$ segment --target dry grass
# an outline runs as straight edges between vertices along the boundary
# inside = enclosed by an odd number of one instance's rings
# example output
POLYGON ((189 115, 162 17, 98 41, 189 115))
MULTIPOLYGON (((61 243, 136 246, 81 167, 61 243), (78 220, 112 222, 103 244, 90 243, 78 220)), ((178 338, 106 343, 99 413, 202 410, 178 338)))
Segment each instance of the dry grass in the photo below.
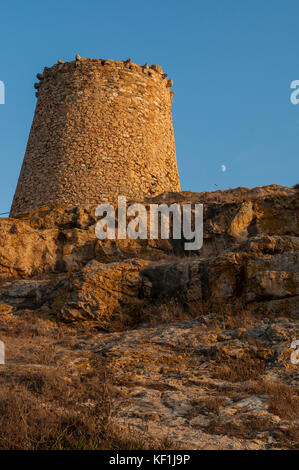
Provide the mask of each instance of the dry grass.
POLYGON ((249 328, 255 326, 260 321, 260 317, 255 315, 241 307, 236 309, 236 313, 231 314, 231 308, 222 305, 213 303, 209 301, 193 300, 185 304, 178 299, 171 298, 164 301, 160 298, 160 303, 150 303, 147 305, 141 305, 140 308, 134 308, 134 310, 123 310, 120 314, 114 315, 111 319, 111 331, 122 331, 127 329, 141 326, 144 327, 155 327, 161 325, 200 318, 204 318, 204 325, 211 330, 220 331, 238 328, 249 328))
POLYGON ((216 331, 226 330, 238 328, 249 328, 253 327, 259 323, 263 317, 262 315, 254 314, 248 310, 240 303, 236 302, 232 305, 228 305, 210 300, 202 300, 198 298, 194 298, 190 297, 188 301, 188 306, 191 312, 192 318, 204 317, 210 329, 214 329, 216 331))
POLYGON ((234 359, 229 358, 223 359, 221 363, 216 365, 212 373, 214 378, 215 378, 231 382, 244 382, 250 380, 257 380, 264 374, 265 370, 265 362, 260 360, 256 358, 252 358, 247 356, 243 356, 242 358, 234 359))
MULTIPOLYGON (((72 330, 56 325, 49 327, 48 322, 24 316, 18 318, 18 323, 4 323, 1 338, 6 342, 9 361, 5 368, 0 369, 0 449, 105 449, 124 450, 177 448, 170 440, 155 441, 146 435, 139 435, 129 427, 116 425, 116 416, 123 403, 123 398, 118 390, 120 384, 104 359, 90 348, 97 333, 92 329, 72 330), (89 348, 85 347, 90 339, 89 348)), ((261 439, 266 443, 268 434, 274 438, 273 447, 298 448, 298 428, 293 421, 299 417, 299 390, 280 382, 263 381, 267 362, 249 354, 236 359, 226 356, 210 361, 208 370, 204 369, 202 373, 227 382, 204 383, 204 393, 211 394, 208 398, 195 400, 190 411, 190 419, 201 414, 214 419, 207 428, 202 428, 205 433, 220 434, 247 439, 261 439), (225 396, 234 401, 253 395, 267 395, 270 413, 289 421, 284 427, 262 416, 235 416, 230 423, 219 422, 219 411, 227 402, 225 396)), ((200 315, 184 311, 176 300, 161 306, 150 305, 133 316, 119 318, 118 330, 133 325, 146 325, 154 326, 200 315)), ((222 331, 223 324, 226 329, 254 326, 259 320, 249 312, 242 310, 233 315, 223 310, 210 315, 210 305, 202 305, 203 322, 200 328, 222 331)), ((168 355, 160 358, 162 365, 167 364, 172 374, 175 369, 182 373, 182 359, 171 351, 168 355)), ((176 389, 170 385, 149 380, 146 387, 163 392, 176 389)), ((198 356, 194 364, 198 365, 198 356)), ((288 375, 286 382, 292 379, 288 375)), ((174 350, 179 351, 179 344, 174 350)))
POLYGON ((255 326, 260 323, 261 319, 261 316, 259 316, 245 309, 241 309, 234 314, 232 315, 227 315, 225 321, 226 329, 245 328, 251 328, 255 326))
POLYGON ((194 318, 207 316, 211 312, 213 311, 213 305, 211 301, 209 300, 203 300, 200 298, 191 294, 189 294, 188 301, 188 306, 192 315, 194 318))
POLYGON ((274 447, 278 448, 294 450, 298 450, 299 448, 299 427, 298 425, 294 425, 284 429, 274 429, 272 433, 273 437, 275 438, 276 442, 274 445, 274 447))
POLYGON ((60 349, 58 343, 50 343, 51 334, 28 340, 29 346, 22 336, 22 356, 17 351, 16 356, 22 359, 10 361, 5 367, 0 369, 0 450, 72 450, 105 449, 122 450, 175 448, 171 441, 165 440, 159 442, 139 434, 125 426, 120 427, 115 421, 115 416, 122 402, 122 398, 114 385, 114 378, 104 359, 95 354, 80 352, 79 360, 88 363, 88 367, 81 369, 69 365, 78 358, 78 353, 68 349, 64 362, 60 360, 60 349))
POLYGON ((14 382, 5 387, 5 379, 9 380, 8 374, 1 374, 0 405, 0 449, 53 449, 62 446, 69 448, 88 448, 99 443, 99 437, 104 435, 105 431, 102 422, 104 417, 107 422, 109 415, 105 396, 104 365, 97 364, 90 375, 83 378, 76 377, 72 378, 65 376, 61 370, 49 368, 34 370, 30 369, 25 372, 14 372, 14 382), (100 404, 101 412, 98 417, 96 411, 100 404), (89 401, 94 406, 85 406, 89 401))
POLYGON ((41 403, 24 387, 1 390, 0 399, 1 424, 0 435, 0 450, 14 449, 33 450, 83 450, 96 449, 103 450, 107 449, 122 450, 156 448, 166 448, 172 444, 166 442, 157 444, 138 436, 128 429, 117 428, 110 420, 110 406, 99 402, 95 407, 87 406, 83 407, 80 403, 73 407, 66 403, 67 409, 54 409, 48 404, 41 403))
POLYGON ((138 435, 128 428, 118 427, 112 419, 117 408, 117 399, 104 366, 100 364, 92 372, 82 377, 67 378, 54 371, 45 371, 27 372, 19 375, 16 383, 0 388, 0 450, 61 450, 70 449, 74 450, 103 449, 125 450, 158 448, 163 449, 175 446, 169 441, 157 442, 138 435))
POLYGON ((130 328, 143 327, 153 327, 185 320, 190 320, 192 317, 176 299, 171 299, 167 302, 169 303, 141 305, 139 309, 136 305, 133 309, 123 309, 121 313, 115 314, 112 316, 109 331, 123 331, 130 328))
POLYGON ((269 412, 282 418, 290 420, 297 419, 299 418, 299 387, 289 386, 279 381, 276 382, 263 381, 259 382, 253 382, 247 387, 247 391, 251 393, 262 395, 268 395, 269 412))
POLYGON ((192 408, 188 416, 189 420, 201 414, 206 414, 211 413, 218 414, 219 411, 222 406, 226 404, 226 399, 222 397, 209 397, 211 398, 200 399, 193 402, 192 403, 192 408))
POLYGON ((257 437, 257 432, 265 432, 273 430, 273 422, 269 418, 265 418, 253 416, 248 416, 245 418, 243 418, 241 422, 235 420, 233 421, 221 422, 217 420, 212 420, 207 428, 205 428, 209 433, 214 434, 220 434, 245 439, 252 439, 257 437))
POLYGON ((298 425, 289 426, 288 429, 281 428, 273 423, 271 419, 258 416, 248 416, 240 422, 234 421, 225 422, 225 423, 215 420, 211 421, 208 427, 203 428, 204 431, 213 434, 224 435, 244 439, 259 439, 259 432, 261 435, 265 433, 272 437, 276 441, 270 446, 273 447, 287 449, 299 449, 299 429, 298 425))

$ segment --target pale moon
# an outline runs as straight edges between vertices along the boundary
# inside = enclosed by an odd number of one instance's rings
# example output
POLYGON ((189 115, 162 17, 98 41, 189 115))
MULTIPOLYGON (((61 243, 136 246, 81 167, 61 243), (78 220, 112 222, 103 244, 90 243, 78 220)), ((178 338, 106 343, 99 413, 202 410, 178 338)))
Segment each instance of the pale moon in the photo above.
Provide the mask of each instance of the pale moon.
POLYGON ((221 165, 221 171, 224 172, 226 171, 226 165, 221 165))

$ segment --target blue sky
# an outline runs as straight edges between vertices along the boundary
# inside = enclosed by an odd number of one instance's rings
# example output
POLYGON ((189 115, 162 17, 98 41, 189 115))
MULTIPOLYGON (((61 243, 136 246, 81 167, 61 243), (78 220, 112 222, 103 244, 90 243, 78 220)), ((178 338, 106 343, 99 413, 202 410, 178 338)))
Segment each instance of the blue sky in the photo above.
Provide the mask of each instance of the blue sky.
POLYGON ((132 56, 133 61, 142 64, 146 62, 160 64, 174 81, 175 98, 173 106, 173 115, 178 161, 182 190, 211 191, 217 186, 223 189, 240 186, 252 187, 272 183, 291 186, 298 182, 299 124, 299 105, 295 106, 290 103, 290 82, 299 78, 299 2, 295 0, 161 0, 109 0, 54 0, 50 2, 2 0, 1 4, 0 25, 0 79, 6 85, 6 104, 0 106, 0 154, 1 158, 0 189, 0 212, 9 210, 23 158, 36 102, 33 86, 36 74, 59 59, 72 60, 77 52, 84 57, 122 60, 132 56), (227 170, 222 173, 220 165, 226 165, 227 170))

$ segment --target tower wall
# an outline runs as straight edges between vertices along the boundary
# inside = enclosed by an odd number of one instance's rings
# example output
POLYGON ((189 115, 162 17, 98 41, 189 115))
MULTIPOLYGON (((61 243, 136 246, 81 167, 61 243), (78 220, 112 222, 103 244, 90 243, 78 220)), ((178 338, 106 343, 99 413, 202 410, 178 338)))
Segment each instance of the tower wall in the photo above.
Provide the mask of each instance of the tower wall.
POLYGON ((172 82, 166 78, 159 66, 148 67, 126 62, 80 59, 73 62, 56 64, 39 75, 40 83, 36 84, 38 99, 23 164, 11 210, 12 217, 49 204, 62 205, 97 204, 104 201, 114 203, 118 195, 122 195, 139 200, 156 195, 164 191, 180 191, 176 159, 171 109, 172 95, 170 88, 172 82))

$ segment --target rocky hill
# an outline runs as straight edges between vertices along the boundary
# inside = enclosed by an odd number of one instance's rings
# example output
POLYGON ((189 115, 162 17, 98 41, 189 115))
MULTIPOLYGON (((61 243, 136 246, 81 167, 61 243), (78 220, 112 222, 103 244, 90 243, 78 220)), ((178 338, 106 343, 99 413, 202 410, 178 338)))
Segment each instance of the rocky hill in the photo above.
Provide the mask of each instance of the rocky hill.
MULTIPOLYGON (((16 394, 10 404, 13 409, 24 394, 56 415, 83 416, 92 407, 94 423, 100 419, 101 411, 97 409, 97 398, 88 395, 93 386, 76 395, 76 407, 70 397, 77 381, 84 385, 98 378, 94 360, 101 360, 112 379, 108 388, 118 404, 109 413, 109 422, 121 429, 134 429, 146 448, 153 439, 160 439, 154 445, 185 448, 236 449, 295 448, 298 444, 299 404, 298 365, 291 362, 291 342, 299 338, 298 279, 298 190, 274 185, 252 189, 242 188, 210 193, 164 193, 146 203, 204 203, 204 243, 200 252, 184 252, 183 240, 96 240, 94 207, 44 207, 23 217, 0 219, 0 339, 5 342, 7 362, 0 370, 0 403, 8 400, 7 387, 12 387, 16 394), (61 379, 68 399, 48 393, 45 389, 49 374, 56 372, 61 379), (33 387, 37 380, 45 385, 33 387)), ((9 444, 0 432, 0 448, 33 448, 32 440, 25 439, 26 433, 10 437, 9 444)), ((87 447, 92 435, 90 429, 78 434, 80 426, 75 427, 64 446, 76 446, 80 437, 87 447)), ((57 447, 48 437, 40 448, 57 447)), ((134 445, 114 442, 114 447, 134 445)))

